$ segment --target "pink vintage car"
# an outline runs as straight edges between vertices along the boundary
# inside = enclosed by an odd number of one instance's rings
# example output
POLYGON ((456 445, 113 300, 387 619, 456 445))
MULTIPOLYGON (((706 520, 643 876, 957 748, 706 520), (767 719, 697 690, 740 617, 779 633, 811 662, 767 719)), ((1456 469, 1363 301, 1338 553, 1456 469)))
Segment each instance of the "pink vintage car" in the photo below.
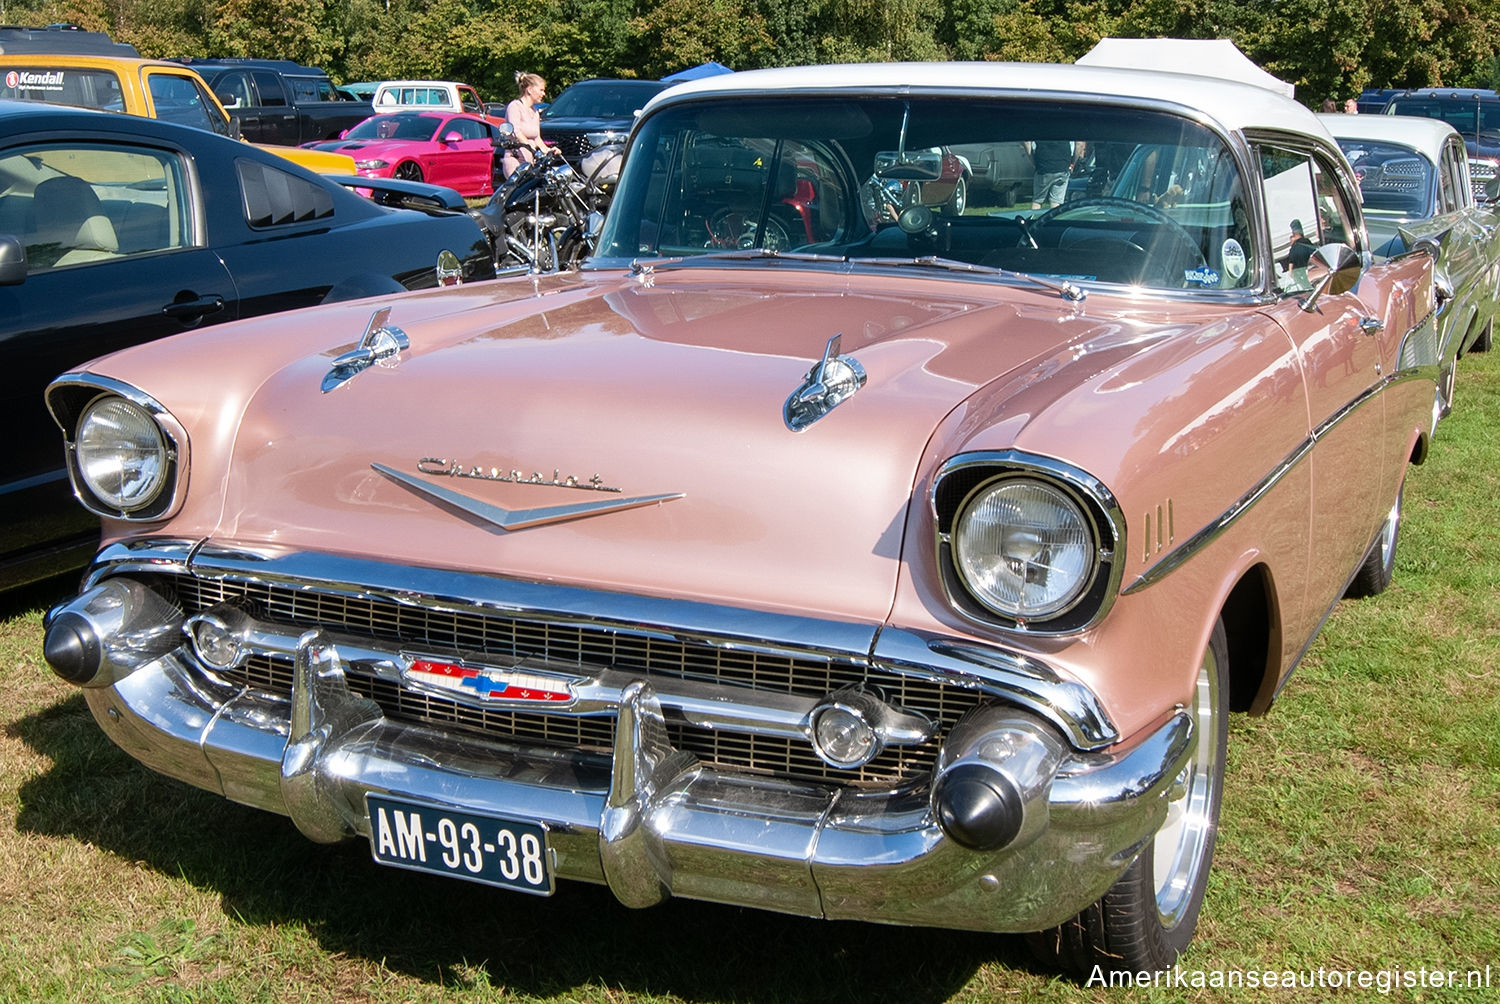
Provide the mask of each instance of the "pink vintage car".
POLYGON ((108 736, 152 769, 286 816, 313 841, 365 838, 377 862, 550 895, 561 878, 605 884, 631 907, 680 896, 822 917, 1027 933, 1041 956, 1071 971, 1168 967, 1194 933, 1215 842, 1230 712, 1264 713, 1339 598, 1382 590, 1392 574, 1405 470, 1427 452, 1437 396, 1432 261, 1424 254, 1372 260, 1354 177, 1316 117, 1281 94, 1222 80, 1079 66, 920 64, 785 69, 720 76, 663 91, 634 126, 616 199, 584 269, 312 309, 146 345, 64 374, 49 389, 81 501, 104 517, 105 539, 79 596, 50 613, 45 654, 58 675, 80 686, 108 736), (951 147, 1086 139, 1092 156, 1066 203, 1049 210, 942 212, 918 198, 885 215, 870 190, 940 182, 951 147), (715 246, 708 221, 729 210, 742 215, 740 247, 715 246), (1287 265, 1294 218, 1318 247, 1305 264, 1287 265))

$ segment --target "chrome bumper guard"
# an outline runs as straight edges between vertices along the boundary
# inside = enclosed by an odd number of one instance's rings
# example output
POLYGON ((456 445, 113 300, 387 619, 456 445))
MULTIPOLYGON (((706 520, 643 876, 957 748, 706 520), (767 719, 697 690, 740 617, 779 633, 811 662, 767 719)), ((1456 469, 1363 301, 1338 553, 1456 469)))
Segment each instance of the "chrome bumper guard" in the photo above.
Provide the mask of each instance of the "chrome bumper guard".
POLYGON ((349 690, 338 645, 319 629, 298 640, 291 700, 222 681, 201 668, 162 604, 145 603, 130 617, 112 621, 99 610, 119 606, 97 586, 49 616, 48 659, 59 665, 78 617, 88 616, 103 633, 102 672, 82 684, 93 714, 110 738, 147 767, 239 802, 287 815, 305 836, 322 843, 371 834, 364 797, 375 794, 543 824, 556 876, 606 884, 627 906, 642 907, 676 896, 812 916, 991 931, 1035 931, 1063 922, 1105 892, 1165 819, 1168 797, 1196 741, 1190 717, 1181 710, 1130 748, 1084 753, 1063 742, 1055 728, 1019 706, 995 705, 951 730, 932 782, 904 790, 873 792, 718 771, 669 745, 660 699, 646 679, 633 679, 621 688, 616 709, 613 762, 569 751, 511 744, 384 718, 376 704, 349 690), (931 793, 940 780, 977 764, 1005 774, 1026 808, 1017 835, 993 852, 960 845, 940 824, 931 793))

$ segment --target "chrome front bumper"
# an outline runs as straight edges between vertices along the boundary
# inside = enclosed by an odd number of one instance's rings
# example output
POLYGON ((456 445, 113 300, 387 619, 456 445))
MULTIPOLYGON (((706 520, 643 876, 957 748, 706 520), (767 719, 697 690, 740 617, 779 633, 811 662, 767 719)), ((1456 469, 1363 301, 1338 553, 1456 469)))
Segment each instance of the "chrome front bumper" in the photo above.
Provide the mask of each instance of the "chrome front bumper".
MULTIPOLYGON (((1034 931, 1063 922, 1105 892, 1164 820, 1170 795, 1196 740, 1190 717, 1179 710, 1150 735, 1107 752, 1082 752, 1061 739, 1055 726, 1022 707, 998 704, 949 732, 931 782, 880 792, 719 771, 668 744, 661 701, 647 679, 632 679, 620 688, 615 711, 613 758, 535 747, 387 719, 375 704, 349 689, 338 644, 320 629, 298 639, 291 701, 203 672, 164 604, 144 606, 129 625, 103 624, 108 672, 85 685, 88 704, 113 742, 154 770, 249 805, 285 814, 313 841, 372 835, 364 797, 375 794, 544 825, 556 876, 607 884, 624 904, 641 908, 673 895, 810 916, 992 931, 1034 931), (974 850, 954 839, 938 817, 933 794, 944 778, 975 768, 1009 772, 1027 807, 1019 833, 1000 850, 974 850)), ((49 617, 48 659, 69 642, 67 614, 89 605, 88 592, 49 617)))

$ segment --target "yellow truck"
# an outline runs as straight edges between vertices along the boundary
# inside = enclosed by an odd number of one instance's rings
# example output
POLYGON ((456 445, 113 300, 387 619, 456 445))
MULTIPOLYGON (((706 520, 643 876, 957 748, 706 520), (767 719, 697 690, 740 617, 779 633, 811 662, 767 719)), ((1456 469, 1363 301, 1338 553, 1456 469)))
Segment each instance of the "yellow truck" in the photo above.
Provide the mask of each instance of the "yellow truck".
MULTIPOLYGON (((227 112, 195 69, 179 63, 141 58, 132 46, 114 42, 101 33, 81 31, 70 27, 50 26, 46 28, 0 27, 0 98, 48 102, 156 118, 238 137, 227 112)), ((319 173, 355 174, 353 158, 342 154, 266 144, 263 148, 319 173)))

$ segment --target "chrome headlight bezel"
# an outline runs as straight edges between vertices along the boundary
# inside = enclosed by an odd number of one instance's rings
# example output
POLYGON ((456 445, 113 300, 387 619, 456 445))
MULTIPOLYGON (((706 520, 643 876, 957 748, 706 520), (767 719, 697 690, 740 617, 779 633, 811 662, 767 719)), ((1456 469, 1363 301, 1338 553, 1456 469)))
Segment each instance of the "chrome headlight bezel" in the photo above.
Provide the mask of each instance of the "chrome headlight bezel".
POLYGON ((1123 568, 1125 522, 1120 508, 1103 484, 1083 471, 1056 460, 1013 451, 962 454, 946 462, 935 476, 931 502, 936 531, 940 577, 949 603, 967 618, 981 623, 1036 633, 1060 634, 1084 631, 1101 620, 1117 595, 1123 568), (983 587, 966 567, 962 521, 975 506, 996 493, 1013 493, 1026 488, 1051 501, 1074 522, 1076 572, 1071 586, 1037 607, 1008 602, 983 587))
POLYGON ((162 405, 138 389, 114 380, 87 374, 72 374, 56 380, 47 389, 47 405, 63 432, 68 472, 75 496, 86 509, 104 518, 140 522, 156 522, 170 517, 180 508, 185 493, 187 464, 187 436, 185 430, 162 405), (88 461, 80 449, 80 433, 85 422, 106 407, 127 415, 133 413, 149 430, 142 438, 144 447, 157 451, 157 467, 149 491, 135 493, 133 498, 112 497, 110 492, 94 484, 85 469, 88 461))

